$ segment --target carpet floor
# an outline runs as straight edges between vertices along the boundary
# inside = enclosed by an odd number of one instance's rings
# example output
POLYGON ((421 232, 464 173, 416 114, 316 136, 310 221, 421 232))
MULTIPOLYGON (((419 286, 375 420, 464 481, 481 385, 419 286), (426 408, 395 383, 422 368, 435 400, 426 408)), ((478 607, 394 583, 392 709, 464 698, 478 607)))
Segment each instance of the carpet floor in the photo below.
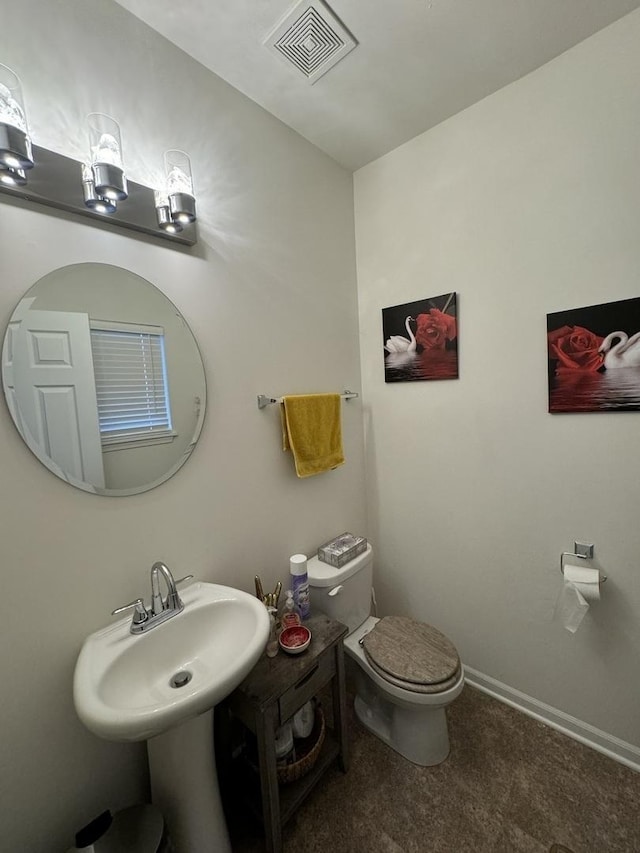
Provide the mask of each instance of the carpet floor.
MULTIPOLYGON (((451 752, 446 762, 432 768, 419 768, 401 757, 362 727, 349 704, 350 766, 347 774, 332 766, 283 830, 283 853, 549 853, 553 846, 578 853, 640 853, 640 774, 468 686, 448 710, 451 752)), ((233 853, 257 853, 264 849, 259 826, 247 818, 232 828, 233 853)))

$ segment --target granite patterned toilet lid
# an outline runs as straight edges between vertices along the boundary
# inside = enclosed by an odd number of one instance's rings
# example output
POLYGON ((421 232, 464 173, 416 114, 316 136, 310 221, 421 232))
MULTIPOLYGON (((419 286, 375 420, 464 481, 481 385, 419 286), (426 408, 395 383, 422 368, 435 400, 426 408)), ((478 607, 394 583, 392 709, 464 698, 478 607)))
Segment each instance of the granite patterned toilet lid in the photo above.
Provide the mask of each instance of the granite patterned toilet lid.
POLYGON ((407 688, 420 691, 420 686, 434 688, 439 691, 451 686, 445 682, 454 683, 460 668, 460 661, 456 649, 446 636, 431 626, 403 616, 389 616, 379 620, 374 629, 364 637, 363 646, 366 655, 373 668, 390 681, 401 686, 408 681, 407 688))
POLYGON ((382 669, 369 658, 365 651, 365 656, 372 669, 386 682, 407 691, 423 694, 436 694, 441 693, 455 686, 458 680, 460 673, 459 671, 450 678, 444 681, 433 684, 418 684, 396 678, 382 669))

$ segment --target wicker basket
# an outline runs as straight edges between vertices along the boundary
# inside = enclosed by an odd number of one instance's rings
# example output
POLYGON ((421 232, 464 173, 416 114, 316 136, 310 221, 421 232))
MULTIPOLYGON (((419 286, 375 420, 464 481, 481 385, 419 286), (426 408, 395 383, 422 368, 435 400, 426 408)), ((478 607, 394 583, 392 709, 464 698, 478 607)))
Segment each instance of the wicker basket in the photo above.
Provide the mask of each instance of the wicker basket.
POLYGON ((326 729, 325 720, 322 708, 318 705, 315 711, 314 726, 310 736, 296 741, 296 752, 299 758, 293 763, 277 767, 278 782, 284 784, 291 783, 301 778, 313 768, 320 754, 325 737, 326 729))

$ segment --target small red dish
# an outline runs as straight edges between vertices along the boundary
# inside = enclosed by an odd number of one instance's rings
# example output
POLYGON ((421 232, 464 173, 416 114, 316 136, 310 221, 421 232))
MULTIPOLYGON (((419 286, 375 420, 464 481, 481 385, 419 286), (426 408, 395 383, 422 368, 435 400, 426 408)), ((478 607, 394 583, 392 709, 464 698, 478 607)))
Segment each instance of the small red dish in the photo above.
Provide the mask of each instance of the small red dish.
POLYGON ((279 640, 280 647, 286 652, 290 654, 298 654, 304 651, 309 645, 311 638, 311 631, 305 626, 300 625, 296 626, 291 626, 283 630, 280 635, 279 640))

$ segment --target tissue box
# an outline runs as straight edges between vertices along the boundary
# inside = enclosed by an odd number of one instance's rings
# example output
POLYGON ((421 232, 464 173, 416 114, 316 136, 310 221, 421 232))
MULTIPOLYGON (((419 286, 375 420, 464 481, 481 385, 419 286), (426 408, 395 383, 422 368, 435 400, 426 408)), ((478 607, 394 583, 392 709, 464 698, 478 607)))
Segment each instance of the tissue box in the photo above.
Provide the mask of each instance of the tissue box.
POLYGON ((350 533, 346 532, 320 546, 317 553, 318 559, 336 568, 340 568, 348 562, 366 550, 367 546, 367 538, 356 536, 350 533))

